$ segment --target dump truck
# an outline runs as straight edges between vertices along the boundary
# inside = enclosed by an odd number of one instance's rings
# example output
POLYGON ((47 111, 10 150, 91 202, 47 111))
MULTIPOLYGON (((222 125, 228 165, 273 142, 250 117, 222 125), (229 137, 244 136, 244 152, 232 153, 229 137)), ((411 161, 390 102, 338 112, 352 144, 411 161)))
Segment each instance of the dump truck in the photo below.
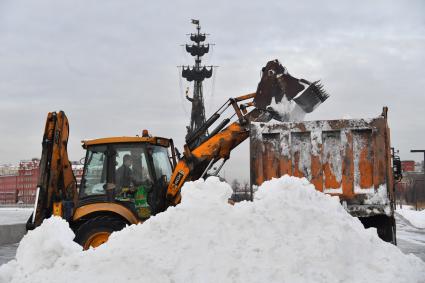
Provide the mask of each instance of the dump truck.
POLYGON ((359 218, 366 228, 371 227, 377 228, 378 235, 384 240, 396 244, 396 229, 394 217, 395 200, 394 187, 394 179, 400 176, 400 165, 396 166, 397 171, 393 172, 393 157, 390 142, 390 132, 387 121, 387 110, 385 106, 382 113, 379 117, 368 119, 353 119, 287 122, 272 120, 268 122, 251 122, 250 131, 250 160, 251 168, 250 177, 252 186, 258 186, 267 180, 287 174, 308 179, 318 191, 339 197, 341 203, 351 215, 359 218))

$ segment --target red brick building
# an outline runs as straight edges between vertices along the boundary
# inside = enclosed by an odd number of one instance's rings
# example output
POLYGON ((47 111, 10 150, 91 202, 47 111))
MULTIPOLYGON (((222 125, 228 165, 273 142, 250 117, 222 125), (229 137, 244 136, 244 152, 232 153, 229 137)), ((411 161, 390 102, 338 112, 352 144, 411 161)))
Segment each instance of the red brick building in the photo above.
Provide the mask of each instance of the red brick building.
MULTIPOLYGON (((16 203, 33 204, 35 200, 37 186, 39 171, 39 164, 40 160, 34 157, 32 160, 22 161, 19 163, 19 167, 14 167, 15 171, 3 169, 0 175, 0 204, 14 204, 16 203)), ((79 186, 83 172, 83 166, 76 162, 72 162, 72 169, 77 181, 77 186, 79 186)))
POLYGON ((72 166, 72 170, 74 175, 76 179, 77 185, 77 187, 79 187, 83 173, 83 168, 84 166, 79 163, 74 161, 75 162, 71 162, 72 166))
POLYGON ((8 175, 0 176, 0 204, 15 204, 17 201, 17 193, 16 189, 17 183, 17 176, 16 174, 14 175, 8 175))
POLYGON ((39 173, 39 164, 40 160, 36 158, 31 159, 33 160, 25 161, 21 161, 19 165, 18 177, 17 182, 17 192, 18 202, 22 202, 26 204, 30 204, 34 203, 35 199, 37 184, 38 177, 39 173))
POLYGON ((401 161, 402 171, 405 172, 414 172, 415 170, 415 161, 411 160, 403 160, 405 161, 401 161))

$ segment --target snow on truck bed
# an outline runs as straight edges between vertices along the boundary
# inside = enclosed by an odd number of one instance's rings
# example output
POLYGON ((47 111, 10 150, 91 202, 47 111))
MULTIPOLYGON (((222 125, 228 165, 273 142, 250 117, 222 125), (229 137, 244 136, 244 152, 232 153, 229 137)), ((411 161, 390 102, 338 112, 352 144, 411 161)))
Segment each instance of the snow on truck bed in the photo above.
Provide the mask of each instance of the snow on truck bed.
POLYGON ((264 183, 256 194, 254 202, 242 202, 231 206, 226 202, 232 191, 230 186, 213 177, 186 184, 182 190, 183 200, 181 204, 151 218, 143 224, 130 226, 119 232, 112 234, 109 241, 95 250, 81 252, 81 247, 72 241, 74 235, 65 221, 59 218, 48 219, 42 226, 26 235, 18 247, 16 259, 0 267, 0 282, 115 282, 357 282, 425 282, 425 264, 418 258, 412 255, 405 255, 396 247, 380 240, 373 229, 365 230, 359 221, 348 214, 335 198, 316 191, 306 179, 285 176, 264 183))

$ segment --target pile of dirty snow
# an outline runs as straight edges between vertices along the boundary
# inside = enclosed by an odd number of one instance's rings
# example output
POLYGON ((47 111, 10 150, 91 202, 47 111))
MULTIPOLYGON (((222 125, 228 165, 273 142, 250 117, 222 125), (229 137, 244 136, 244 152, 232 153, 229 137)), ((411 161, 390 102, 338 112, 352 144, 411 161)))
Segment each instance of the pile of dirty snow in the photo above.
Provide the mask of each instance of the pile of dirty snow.
POLYGON ((214 177, 185 184, 182 193, 183 200, 181 204, 151 218, 143 224, 130 226, 120 232, 112 234, 109 241, 95 250, 84 251, 72 241, 73 235, 66 222, 58 218, 50 218, 39 228, 25 236, 17 250, 17 258, 0 268, 0 282, 115 282, 357 282, 422 282, 425 277, 425 264, 415 256, 402 254, 398 248, 379 239, 374 229, 365 230, 359 221, 348 214, 341 206, 337 198, 322 194, 304 179, 286 176, 260 185, 254 202, 241 202, 232 206, 226 203, 232 192, 230 186, 214 177))
POLYGON ((417 210, 402 208, 404 209, 397 209, 396 212, 407 220, 414 226, 418 228, 424 229, 425 227, 425 210, 419 211, 415 211, 417 210))

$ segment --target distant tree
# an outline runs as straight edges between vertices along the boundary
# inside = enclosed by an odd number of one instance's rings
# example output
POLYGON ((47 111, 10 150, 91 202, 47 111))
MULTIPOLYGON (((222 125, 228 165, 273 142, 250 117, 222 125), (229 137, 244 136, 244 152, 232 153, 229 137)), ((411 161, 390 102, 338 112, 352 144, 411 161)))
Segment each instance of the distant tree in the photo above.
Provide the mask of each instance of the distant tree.
POLYGON ((236 179, 234 179, 231 184, 231 185, 233 192, 238 192, 240 188, 240 184, 238 180, 236 179))
POLYGON ((246 181, 244 181, 242 187, 244 193, 246 194, 250 194, 250 187, 248 182, 246 181))

